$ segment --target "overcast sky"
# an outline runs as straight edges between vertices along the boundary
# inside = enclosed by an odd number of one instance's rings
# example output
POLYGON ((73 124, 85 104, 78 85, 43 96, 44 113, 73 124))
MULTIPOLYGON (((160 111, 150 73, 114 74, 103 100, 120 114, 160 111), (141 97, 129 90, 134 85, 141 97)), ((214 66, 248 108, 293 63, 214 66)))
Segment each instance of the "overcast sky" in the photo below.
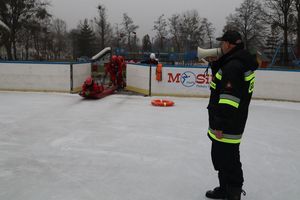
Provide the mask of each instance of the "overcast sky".
POLYGON ((123 13, 127 13, 139 27, 137 31, 137 35, 140 39, 146 34, 153 36, 155 35, 153 28, 154 22, 161 14, 165 14, 166 18, 168 18, 173 14, 178 13, 180 14, 185 11, 195 9, 198 11, 201 18, 206 18, 211 22, 216 29, 216 36, 220 35, 225 24, 226 18, 229 14, 234 12, 235 8, 240 6, 240 4, 245 0, 49 0, 51 4, 50 10, 51 14, 58 18, 62 19, 67 22, 68 29, 76 28, 80 21, 86 18, 91 19, 97 16, 97 5, 102 4, 106 7, 109 21, 112 25, 119 24, 122 22, 123 13))

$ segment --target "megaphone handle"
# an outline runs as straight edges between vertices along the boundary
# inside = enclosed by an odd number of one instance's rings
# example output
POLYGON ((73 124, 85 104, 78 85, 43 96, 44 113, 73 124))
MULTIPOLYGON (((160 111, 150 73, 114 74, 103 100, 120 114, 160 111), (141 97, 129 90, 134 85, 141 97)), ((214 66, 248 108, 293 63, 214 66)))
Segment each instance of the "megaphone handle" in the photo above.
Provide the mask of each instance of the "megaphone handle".
POLYGON ((206 75, 208 75, 208 71, 210 66, 210 63, 209 63, 204 73, 206 75))

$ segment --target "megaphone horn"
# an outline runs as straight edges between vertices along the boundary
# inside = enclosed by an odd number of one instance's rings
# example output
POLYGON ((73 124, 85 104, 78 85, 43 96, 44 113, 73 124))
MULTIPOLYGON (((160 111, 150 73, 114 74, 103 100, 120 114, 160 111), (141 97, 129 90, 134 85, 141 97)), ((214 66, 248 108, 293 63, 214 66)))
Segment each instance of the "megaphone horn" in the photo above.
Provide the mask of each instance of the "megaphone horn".
POLYGON ((205 49, 201 49, 203 48, 198 47, 197 52, 197 56, 199 60, 200 60, 207 57, 218 57, 222 56, 222 53, 221 48, 205 49))

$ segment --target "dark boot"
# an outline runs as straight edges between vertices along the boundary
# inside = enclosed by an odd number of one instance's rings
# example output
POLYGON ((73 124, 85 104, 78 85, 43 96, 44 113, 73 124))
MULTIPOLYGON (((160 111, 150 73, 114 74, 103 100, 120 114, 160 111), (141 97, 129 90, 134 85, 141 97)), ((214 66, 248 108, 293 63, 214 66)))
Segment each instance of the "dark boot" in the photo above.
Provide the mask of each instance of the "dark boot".
POLYGON ((226 197, 226 193, 225 189, 224 189, 220 187, 216 187, 216 188, 213 189, 215 190, 210 190, 206 192, 206 196, 207 198, 216 199, 225 199, 226 197))
POLYGON ((227 190, 227 200, 241 200, 241 195, 242 193, 245 197, 246 193, 246 192, 239 187, 228 187, 227 190))

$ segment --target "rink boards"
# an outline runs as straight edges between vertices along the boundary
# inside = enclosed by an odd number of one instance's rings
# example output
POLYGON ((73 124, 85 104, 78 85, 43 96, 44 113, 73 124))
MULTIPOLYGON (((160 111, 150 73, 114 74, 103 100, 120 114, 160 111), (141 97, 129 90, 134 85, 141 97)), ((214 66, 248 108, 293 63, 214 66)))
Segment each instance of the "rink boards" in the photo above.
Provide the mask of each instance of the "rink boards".
MULTIPOLYGON (((78 92, 82 84, 87 76, 91 75, 91 63, 49 62, 5 62, 0 62, 0 90, 27 91, 64 92, 78 92)), ((209 84, 211 79, 210 70, 208 75, 205 74, 206 66, 182 66, 164 65, 162 69, 162 81, 156 81, 156 66, 143 65, 131 64, 127 64, 126 76, 127 86, 127 90, 136 92, 147 95, 158 96, 175 96, 208 97, 210 93, 209 88, 209 84)), ((300 101, 300 70, 274 70, 262 69, 256 71, 256 75, 254 97, 260 99, 266 99, 300 101)))
MULTIPOLYGON (((209 89, 209 85, 211 78, 211 73, 209 69, 209 75, 205 75, 206 66, 180 66, 164 65, 162 72, 162 81, 156 81, 156 66, 151 66, 151 73, 149 65, 145 65, 127 64, 127 89, 147 95, 160 96, 183 96, 204 97, 208 97, 210 93, 209 89), (151 81, 150 78, 150 73, 151 75, 151 81)), ((255 83, 254 98, 261 99, 288 100, 291 101, 300 101, 300 70, 272 70, 265 69, 261 70, 257 70, 255 83)))
POLYGON ((34 91, 57 92, 78 92, 81 85, 87 76, 91 74, 91 63, 82 63, 60 62, 11 62, 7 61, 5 62, 0 62, 0 90, 27 91, 34 91))

